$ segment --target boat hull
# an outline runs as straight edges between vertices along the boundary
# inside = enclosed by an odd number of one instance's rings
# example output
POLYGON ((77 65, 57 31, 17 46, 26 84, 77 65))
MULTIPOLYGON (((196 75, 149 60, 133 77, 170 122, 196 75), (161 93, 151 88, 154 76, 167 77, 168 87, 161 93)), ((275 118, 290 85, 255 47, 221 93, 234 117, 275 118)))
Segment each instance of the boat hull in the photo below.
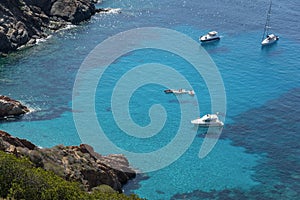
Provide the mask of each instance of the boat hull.
POLYGON ((271 40, 270 40, 267 38, 263 40, 261 44, 264 46, 272 44, 278 41, 279 39, 279 38, 277 35, 276 38, 275 38, 271 40))
POLYGON ((220 40, 220 37, 211 38, 205 39, 204 37, 204 40, 202 36, 200 39, 201 42, 208 42, 213 41, 220 40))
POLYGON ((191 121, 192 124, 202 127, 221 127, 225 125, 221 122, 211 123, 208 124, 208 123, 195 122, 191 121))
POLYGON ((202 126, 206 127, 215 126, 220 127, 224 125, 224 123, 220 120, 219 119, 217 114, 206 114, 208 115, 204 115, 203 117, 192 120, 191 123, 198 126, 202 126))
POLYGON ((167 94, 172 93, 174 92, 170 89, 167 89, 163 91, 167 94))
POLYGON ((172 93, 176 95, 184 94, 188 94, 192 96, 196 94, 195 93, 194 90, 187 90, 183 89, 179 90, 167 89, 163 91, 167 94, 168 94, 172 93))
POLYGON ((220 35, 219 37, 218 32, 214 31, 211 31, 206 34, 201 36, 200 36, 199 40, 202 42, 206 42, 220 40, 220 35))

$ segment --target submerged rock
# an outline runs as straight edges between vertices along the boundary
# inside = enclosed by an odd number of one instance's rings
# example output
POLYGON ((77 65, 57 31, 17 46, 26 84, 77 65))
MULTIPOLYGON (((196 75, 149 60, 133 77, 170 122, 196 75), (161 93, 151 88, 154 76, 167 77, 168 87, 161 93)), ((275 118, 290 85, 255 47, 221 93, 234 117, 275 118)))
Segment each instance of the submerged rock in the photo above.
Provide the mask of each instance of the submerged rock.
POLYGON ((0 150, 20 156, 27 156, 37 167, 41 167, 47 170, 51 171, 67 180, 77 181, 83 184, 87 191, 102 184, 108 185, 117 191, 122 192, 122 186, 127 183, 128 180, 135 178, 136 172, 131 168, 127 159, 122 155, 116 154, 105 156, 96 153, 90 145, 82 144, 79 146, 66 146, 60 145, 50 148, 40 148, 28 141, 23 139, 16 138, 5 132, 0 131, 0 150))
POLYGON ((1 95, 0 96, 0 116, 1 118, 5 117, 14 116, 18 116, 26 113, 30 111, 29 110, 26 106, 22 105, 19 101, 14 100, 9 97, 1 95))

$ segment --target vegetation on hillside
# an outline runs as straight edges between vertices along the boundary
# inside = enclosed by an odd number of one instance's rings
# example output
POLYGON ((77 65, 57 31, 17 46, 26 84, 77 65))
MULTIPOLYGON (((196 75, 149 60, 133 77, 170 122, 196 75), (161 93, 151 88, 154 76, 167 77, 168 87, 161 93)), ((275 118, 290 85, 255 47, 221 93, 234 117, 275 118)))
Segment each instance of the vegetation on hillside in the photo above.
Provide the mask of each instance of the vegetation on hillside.
POLYGON ((37 168, 26 158, 17 158, 16 156, 0 151, 0 198, 17 199, 44 200, 79 200, 77 199, 86 200, 92 200, 96 199, 107 200, 139 200, 140 198, 135 195, 126 196, 125 194, 121 194, 115 191, 109 186, 105 185, 101 185, 93 189, 93 191, 89 193, 84 191, 84 190, 80 184, 76 182, 69 182, 49 171, 46 171, 41 168, 37 168))

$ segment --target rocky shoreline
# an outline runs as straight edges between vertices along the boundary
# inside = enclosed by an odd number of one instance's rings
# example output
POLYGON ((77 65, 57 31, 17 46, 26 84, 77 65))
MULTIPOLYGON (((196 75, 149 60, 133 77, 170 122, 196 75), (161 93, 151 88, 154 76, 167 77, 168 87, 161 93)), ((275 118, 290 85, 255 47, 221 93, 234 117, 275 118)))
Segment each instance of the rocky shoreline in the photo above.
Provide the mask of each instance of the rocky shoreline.
MULTIPOLYGON (((108 185, 118 192, 122 192, 122 186, 132 179, 136 177, 136 172, 130 165, 127 159, 123 155, 113 154, 107 156, 103 156, 95 152, 92 147, 86 144, 82 144, 79 146, 66 146, 60 145, 50 148, 40 148, 25 139, 16 138, 5 132, 0 130, 0 151, 13 154, 19 157, 28 157, 33 164, 37 167, 40 167, 48 171, 52 171, 57 175, 69 181, 76 181, 82 184, 86 191, 90 191, 93 188, 103 184, 108 185)), ((17 117, 26 113, 30 110, 18 101, 6 96, 0 95, 0 119, 12 118, 17 117)))
POLYGON ((28 108, 20 103, 20 102, 10 98, 10 97, 2 95, 0 95, 0 120, 4 118, 11 117, 16 117, 25 114, 25 113, 30 112, 29 108, 28 108))
MULTIPOLYGON (((32 143, 24 139, 20 139, 12 136, 8 133, 0 130, 0 151, 3 151, 7 153, 13 154, 18 157, 28 157, 30 160, 36 167, 40 167, 48 171, 52 171, 57 175, 69 181, 76 181, 82 184, 86 191, 90 191, 94 188, 101 185, 108 185, 115 190, 122 193, 122 186, 132 179, 136 177, 137 172, 131 167, 125 156, 118 154, 113 154, 106 156, 101 155, 95 152, 92 147, 86 144, 82 144, 79 146, 68 146, 58 145, 51 148, 40 148, 32 143)), ((20 116, 30 111, 29 109, 18 101, 6 96, 0 94, 0 120, 12 117, 12 118, 20 116)))
MULTIPOLYGON (((25 139, 21 139, 11 136, 10 134, 0 130, 0 150, 14 155, 18 157, 28 157, 33 164, 46 170, 51 171, 67 180, 80 182, 87 191, 91 191, 93 188, 103 184, 108 185, 117 191, 122 192, 122 186, 132 179, 136 177, 136 171, 130 165, 128 161, 123 155, 113 154, 105 156, 96 153, 91 146, 84 144, 77 146, 66 146, 60 145, 50 148, 40 148, 25 139)), ((99 1, 93 0, 1 0, 0 5, 0 56, 5 55, 26 46, 34 45, 39 39, 46 38, 53 32, 72 24, 77 24, 88 19, 97 12, 108 12, 110 9, 96 9, 94 4, 99 1)), ((24 114, 30 111, 27 107, 23 105, 18 101, 6 96, 0 95, 0 120, 9 117, 16 117, 24 114)))
POLYGON ((72 24, 77 24, 83 21, 90 19, 92 15, 98 12, 106 12, 110 9, 96 9, 95 6, 96 0, 1 0, 0 5, 0 55, 5 55, 10 52, 15 51, 25 46, 30 46, 35 44, 38 39, 45 38, 53 32, 72 24))
POLYGON ((136 177, 136 173, 134 169, 131 168, 127 159, 123 155, 115 154, 104 156, 97 153, 88 145, 82 144, 79 146, 66 146, 60 145, 50 148, 40 148, 25 139, 16 138, 3 131, 0 131, 0 150, 9 153, 13 154, 18 157, 27 156, 36 167, 42 167, 43 169, 51 171, 69 181, 77 181, 81 183, 87 191, 91 191, 93 188, 103 184, 108 185, 117 191, 122 192, 122 186, 127 183, 127 181, 136 177))

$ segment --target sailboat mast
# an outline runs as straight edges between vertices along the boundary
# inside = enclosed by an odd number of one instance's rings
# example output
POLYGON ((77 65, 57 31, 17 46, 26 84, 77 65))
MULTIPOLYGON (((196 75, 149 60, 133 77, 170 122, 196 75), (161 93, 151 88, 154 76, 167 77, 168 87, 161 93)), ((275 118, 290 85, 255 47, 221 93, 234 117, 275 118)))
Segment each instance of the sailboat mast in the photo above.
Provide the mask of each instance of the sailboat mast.
POLYGON ((269 10, 268 10, 266 22, 263 35, 262 40, 264 40, 266 34, 267 35, 269 34, 268 30, 269 32, 270 24, 269 26, 270 22, 269 24, 270 20, 271 10, 272 4, 272 0, 270 0, 270 3, 269 10))
POLYGON ((270 4, 267 16, 267 28, 266 26, 267 30, 266 28, 267 32, 266 34, 268 35, 269 34, 268 31, 271 27, 270 26, 270 18, 271 14, 272 0, 270 0, 270 4))

